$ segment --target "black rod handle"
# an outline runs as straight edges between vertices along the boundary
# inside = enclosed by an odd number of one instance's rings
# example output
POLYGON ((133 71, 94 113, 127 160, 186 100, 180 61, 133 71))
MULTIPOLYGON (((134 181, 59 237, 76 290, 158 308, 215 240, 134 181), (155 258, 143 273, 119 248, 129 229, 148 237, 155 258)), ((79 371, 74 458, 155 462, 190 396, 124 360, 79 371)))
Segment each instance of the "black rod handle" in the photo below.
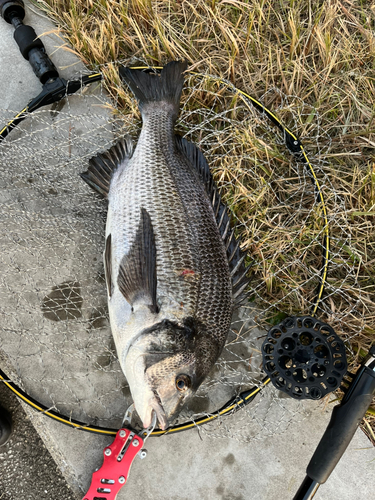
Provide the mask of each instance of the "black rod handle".
POLYGON ((17 17, 21 22, 25 16, 25 8, 23 0, 0 0, 0 14, 7 23, 11 24, 13 17, 17 17))
POLYGON ((24 58, 28 60, 34 72, 44 86, 47 81, 57 79, 59 76, 57 69, 47 54, 43 42, 38 38, 34 29, 30 26, 23 24, 23 19, 25 15, 24 5, 22 0, 0 0, 0 13, 6 22, 13 25, 15 29, 14 38, 24 58))
POLYGON ((318 483, 322 484, 326 481, 344 453, 366 412, 372 401, 372 398, 375 391, 375 370, 366 366, 360 369, 347 393, 340 404, 333 409, 330 422, 307 468, 307 474, 310 478, 318 483))
POLYGON ((305 479, 294 497, 293 500, 311 500, 314 496, 316 492, 319 487, 319 484, 308 476, 306 476, 305 479))
POLYGON ((30 26, 19 23, 14 33, 14 38, 19 47, 21 53, 26 60, 28 60, 35 74, 41 82, 43 85, 49 80, 58 78, 59 74, 55 66, 46 53, 44 45, 37 35, 34 29, 30 26))

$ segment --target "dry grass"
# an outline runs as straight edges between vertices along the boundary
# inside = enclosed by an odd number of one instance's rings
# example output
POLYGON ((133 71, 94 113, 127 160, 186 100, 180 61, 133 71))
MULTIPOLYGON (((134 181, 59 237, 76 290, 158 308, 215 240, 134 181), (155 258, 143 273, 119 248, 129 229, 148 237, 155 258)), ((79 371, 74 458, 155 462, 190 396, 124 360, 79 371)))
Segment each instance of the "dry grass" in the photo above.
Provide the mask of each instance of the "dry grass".
MULTIPOLYGON (((375 90, 375 3, 330 0, 317 2, 302 0, 266 2, 262 0, 172 0, 166 1, 132 0, 41 0, 36 3, 52 17, 79 56, 90 69, 102 66, 108 90, 128 112, 137 113, 136 107, 120 84, 115 66, 108 63, 135 56, 153 65, 163 64, 172 59, 187 58, 193 70, 222 77, 254 96, 265 95, 265 104, 274 109, 280 105, 280 96, 275 92, 266 93, 275 87, 280 90, 280 95, 297 96, 288 108, 284 106, 280 118, 294 128, 329 179, 330 185, 324 182, 328 209, 335 214, 331 224, 332 244, 332 261, 327 290, 340 290, 326 299, 318 314, 331 322, 347 342, 351 365, 354 369, 375 338, 375 157, 374 94, 375 90), (338 206, 338 196, 344 205, 338 206), (353 275, 348 278, 349 267, 353 275)), ((261 300, 278 305, 271 315, 280 309, 287 313, 308 313, 318 280, 309 280, 311 268, 318 270, 321 264, 321 216, 312 194, 305 199, 302 209, 297 202, 298 193, 293 181, 301 174, 287 157, 284 146, 270 137, 266 143, 267 131, 257 136, 257 124, 248 122, 248 127, 234 126, 226 132, 236 138, 236 147, 227 158, 221 156, 227 147, 217 144, 217 161, 212 157, 215 176, 232 211, 241 223, 240 230, 245 246, 254 260, 255 284, 263 282, 261 300), (302 214, 292 225, 285 222, 291 209, 302 214), (280 200, 294 200, 296 204, 283 212, 280 200), (294 230, 300 235, 290 245, 290 235, 294 230), (289 293, 294 283, 304 293, 289 293), (292 258, 296 254, 304 256, 294 265, 292 258), (252 177, 248 168, 253 157, 252 177)), ((207 89, 220 91, 215 82, 205 82, 186 106, 211 107, 215 101, 207 89)), ((371 409, 365 427, 370 437, 375 424, 375 410, 371 409)), ((233 111, 233 124, 245 119, 242 110, 233 111)), ((234 109, 236 104, 233 97, 225 103, 234 109)))

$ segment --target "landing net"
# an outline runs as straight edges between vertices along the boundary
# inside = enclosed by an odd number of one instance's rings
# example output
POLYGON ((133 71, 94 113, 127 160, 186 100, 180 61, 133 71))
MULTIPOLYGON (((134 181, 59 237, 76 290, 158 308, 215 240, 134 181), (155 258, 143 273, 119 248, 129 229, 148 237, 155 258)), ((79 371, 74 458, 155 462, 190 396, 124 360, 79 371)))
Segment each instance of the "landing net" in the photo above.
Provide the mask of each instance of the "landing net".
MULTIPOLYGON (((109 326, 102 254, 104 247, 106 204, 78 176, 86 170, 91 157, 107 149, 126 133, 136 140, 142 124, 135 101, 123 110, 106 94, 99 82, 56 104, 33 113, 0 144, 0 231, 0 260, 2 273, 0 278, 1 352, 8 375, 28 394, 46 406, 68 417, 91 425, 118 428, 131 401, 130 392, 119 365, 109 326)), ((330 323, 345 341, 360 335, 364 327, 365 308, 356 279, 356 252, 352 245, 344 198, 330 181, 331 168, 328 160, 332 146, 329 138, 322 131, 318 111, 294 96, 288 96, 273 88, 257 99, 273 112, 290 131, 300 137, 322 191, 328 216, 330 252, 326 263, 322 246, 325 228, 322 204, 307 165, 296 161, 285 145, 285 134, 230 84, 213 76, 190 74, 183 91, 181 111, 176 131, 202 148, 223 198, 229 207, 252 266, 250 299, 234 316, 226 347, 209 377, 200 388, 195 399, 181 415, 179 422, 192 422, 215 411, 238 393, 259 384, 265 375, 262 371, 260 349, 268 328, 288 315, 316 313, 319 318, 330 323), (324 295, 317 301, 323 265, 328 264, 324 295)), ((292 423, 305 417, 310 405, 284 397, 269 384, 250 404, 233 415, 220 417, 201 427, 201 431, 213 437, 230 437, 249 440, 279 433, 292 423)), ((0 110, 0 124, 6 124, 19 110, 0 110)))

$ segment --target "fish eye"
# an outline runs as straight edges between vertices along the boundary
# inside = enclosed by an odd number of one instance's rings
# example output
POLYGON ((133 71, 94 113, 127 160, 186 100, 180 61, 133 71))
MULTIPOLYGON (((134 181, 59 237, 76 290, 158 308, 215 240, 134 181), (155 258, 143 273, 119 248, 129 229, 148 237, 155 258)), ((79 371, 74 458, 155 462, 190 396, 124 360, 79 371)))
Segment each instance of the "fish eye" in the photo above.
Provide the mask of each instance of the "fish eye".
POLYGON ((182 392, 186 390, 190 387, 191 383, 191 380, 189 376, 185 375, 178 375, 176 379, 176 386, 178 390, 182 392))

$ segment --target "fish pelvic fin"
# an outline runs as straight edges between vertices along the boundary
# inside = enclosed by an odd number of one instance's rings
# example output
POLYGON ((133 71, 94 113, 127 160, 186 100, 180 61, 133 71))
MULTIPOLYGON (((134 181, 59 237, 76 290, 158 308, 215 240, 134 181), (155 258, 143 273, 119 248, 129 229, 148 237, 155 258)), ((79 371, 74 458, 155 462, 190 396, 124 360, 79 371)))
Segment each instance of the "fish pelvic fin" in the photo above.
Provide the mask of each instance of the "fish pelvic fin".
POLYGON ((158 309, 156 299, 157 278, 156 269, 156 248, 153 227, 149 213, 142 207, 141 215, 135 238, 129 251, 121 260, 117 282, 119 289, 127 301, 132 307, 138 300, 148 305, 152 313, 157 313, 158 309))
POLYGON ((160 74, 151 73, 139 70, 135 70, 125 67, 120 67, 119 72, 122 79, 129 87, 139 102, 139 109, 143 114, 145 107, 148 103, 165 102, 172 104, 175 117, 178 115, 180 99, 184 80, 183 74, 187 67, 187 61, 172 61, 164 66, 160 74))
POLYGON ((126 136, 107 151, 104 153, 99 154, 89 160, 89 167, 87 171, 80 174, 81 177, 87 184, 104 197, 107 198, 108 196, 111 180, 114 173, 120 165, 124 165, 131 157, 133 152, 133 144, 132 139, 128 136, 126 136))

